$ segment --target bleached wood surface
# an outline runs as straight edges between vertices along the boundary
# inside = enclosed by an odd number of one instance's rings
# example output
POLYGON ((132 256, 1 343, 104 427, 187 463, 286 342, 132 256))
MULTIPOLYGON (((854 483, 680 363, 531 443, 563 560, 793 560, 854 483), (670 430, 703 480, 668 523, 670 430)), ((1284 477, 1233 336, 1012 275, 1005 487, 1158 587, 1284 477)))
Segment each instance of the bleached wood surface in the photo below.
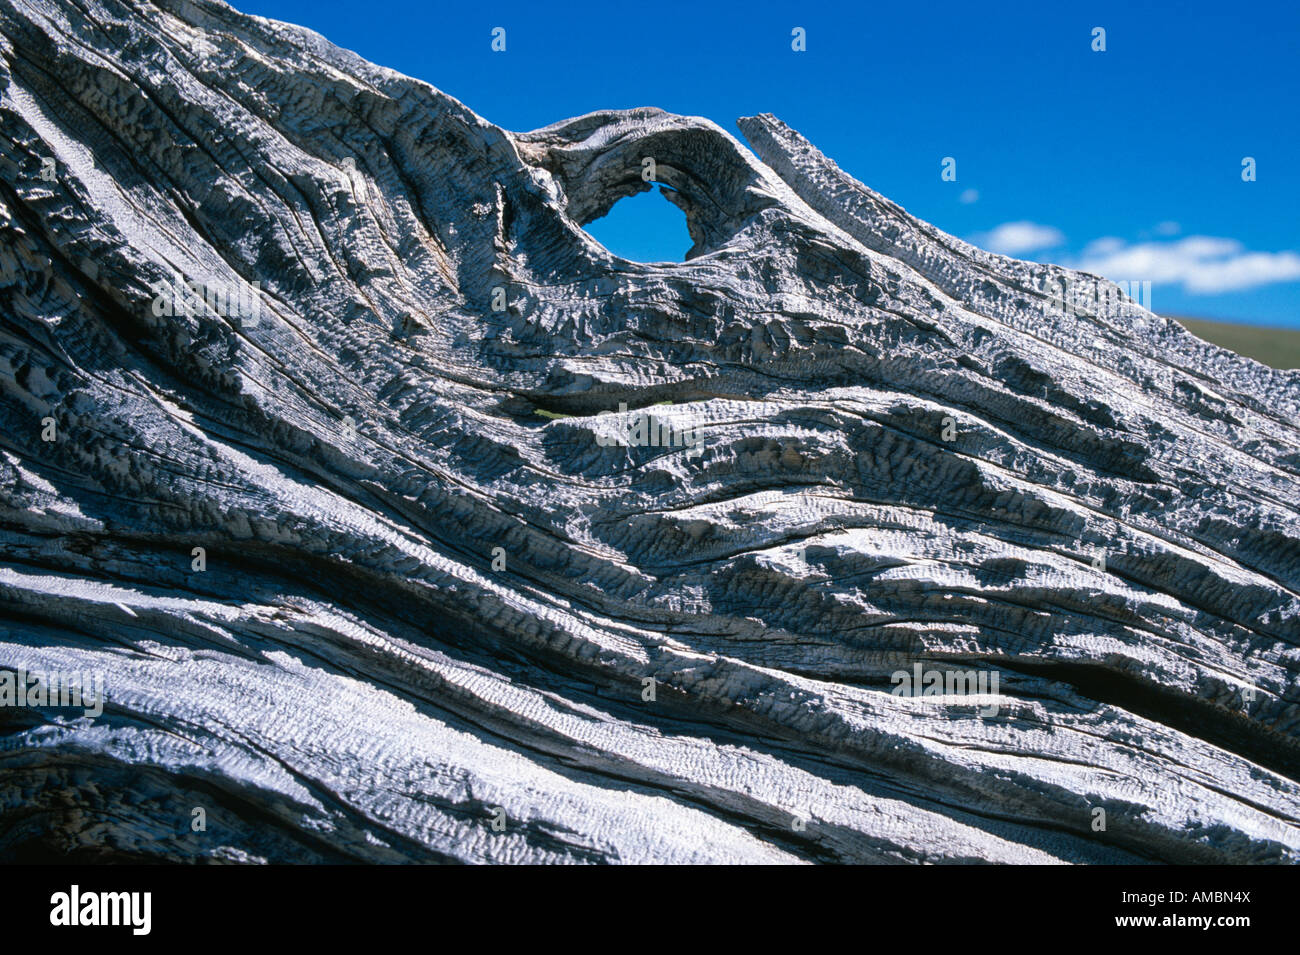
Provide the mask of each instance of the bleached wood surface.
POLYGON ((502 130, 430 86, 367 63, 303 29, 246 16, 214 1, 0 0, 0 668, 102 673, 106 708, 97 719, 63 708, 0 708, 0 857, 518 862, 1294 862, 1300 850, 1297 723, 1300 554, 1300 380, 1210 346, 1088 276, 984 253, 918 220, 849 176, 774 116, 739 121, 752 152, 710 121, 648 109, 590 114, 523 135, 502 130), (580 227, 644 184, 643 158, 687 215, 695 245, 686 263, 640 264, 614 257, 580 227), (258 283, 259 318, 154 314, 156 286, 180 276, 214 286, 258 283), (891 674, 915 666, 997 673, 1003 700, 893 695, 891 674), (608 439, 658 402, 654 415, 700 438, 696 446, 624 447, 608 439))

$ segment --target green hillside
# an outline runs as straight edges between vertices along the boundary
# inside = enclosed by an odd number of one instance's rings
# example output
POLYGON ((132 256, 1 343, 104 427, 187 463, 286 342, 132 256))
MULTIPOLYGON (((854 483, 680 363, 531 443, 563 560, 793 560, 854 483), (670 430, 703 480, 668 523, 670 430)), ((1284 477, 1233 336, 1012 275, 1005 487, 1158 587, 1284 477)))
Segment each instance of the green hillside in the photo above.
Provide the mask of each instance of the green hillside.
POLYGON ((1279 369, 1300 369, 1300 330, 1245 325, 1170 316, 1195 335, 1200 338, 1279 369))

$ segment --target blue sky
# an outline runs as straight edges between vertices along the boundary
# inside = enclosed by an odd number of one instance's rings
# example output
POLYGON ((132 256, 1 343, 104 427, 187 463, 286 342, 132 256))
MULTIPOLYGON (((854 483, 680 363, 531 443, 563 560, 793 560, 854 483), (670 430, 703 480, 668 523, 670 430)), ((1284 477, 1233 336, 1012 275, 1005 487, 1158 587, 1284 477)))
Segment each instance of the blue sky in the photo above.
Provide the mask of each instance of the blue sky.
MULTIPOLYGON (((850 174, 948 232, 1020 257, 1084 267, 1122 281, 1152 281, 1151 305, 1158 313, 1300 327, 1300 2, 943 3, 685 3, 669 0, 592 4, 383 0, 344 4, 307 0, 234 0, 242 11, 299 23, 377 63, 426 80, 505 129, 526 130, 596 109, 652 106, 710 118, 739 138, 735 117, 770 111, 802 133, 850 174), (492 28, 506 28, 506 52, 491 51, 492 28), (792 28, 806 29, 807 51, 791 50, 792 28), (940 179, 943 157, 956 159, 956 182, 940 179), (1106 52, 1092 50, 1094 27, 1105 28, 1106 52), (1255 158, 1256 181, 1242 180, 1244 157, 1255 158)), ((680 259, 689 243, 681 213, 655 193, 624 200, 588 229, 616 253, 643 260, 680 259)))

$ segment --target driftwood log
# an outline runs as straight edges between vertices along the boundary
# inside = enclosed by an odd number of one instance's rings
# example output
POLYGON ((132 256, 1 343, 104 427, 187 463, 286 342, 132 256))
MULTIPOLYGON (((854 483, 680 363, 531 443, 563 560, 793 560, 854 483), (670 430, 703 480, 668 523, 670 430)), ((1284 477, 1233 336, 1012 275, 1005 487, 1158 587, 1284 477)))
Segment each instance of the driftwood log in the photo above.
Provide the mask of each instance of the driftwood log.
POLYGON ((1295 862, 1300 854, 1300 374, 1275 371, 1199 340, 1098 277, 985 253, 919 220, 852 178, 773 115, 739 120, 748 148, 711 121, 648 109, 594 113, 523 134, 502 130, 430 86, 368 63, 304 29, 240 14, 213 0, 0 0, 0 813, 0 859, 551 862, 1295 862), (615 257, 582 229, 620 199, 656 185, 685 212, 694 245, 684 263, 641 264, 615 257))

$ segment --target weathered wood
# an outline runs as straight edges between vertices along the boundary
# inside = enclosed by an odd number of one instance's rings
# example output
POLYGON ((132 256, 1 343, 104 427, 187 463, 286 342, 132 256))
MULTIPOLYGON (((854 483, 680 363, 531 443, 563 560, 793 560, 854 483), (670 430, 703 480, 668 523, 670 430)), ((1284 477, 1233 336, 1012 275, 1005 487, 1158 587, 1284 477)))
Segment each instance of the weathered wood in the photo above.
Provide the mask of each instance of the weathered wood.
POLYGON ((499 129, 430 86, 369 64, 300 28, 245 16, 210 0, 0 0, 0 668, 102 676, 103 714, 50 705, 0 708, 0 858, 606 862, 1284 861, 1300 853, 1299 650, 1300 380, 1202 342, 1094 277, 988 254, 924 224, 850 177, 771 115, 739 121, 752 152, 710 121, 647 109, 590 114, 523 135, 499 129), (613 257, 581 227, 639 189, 646 156, 689 222, 695 244, 686 263, 640 264, 613 257), (937 696, 896 694, 919 670, 973 672, 937 696), (186 282, 213 298, 188 314, 186 282))

